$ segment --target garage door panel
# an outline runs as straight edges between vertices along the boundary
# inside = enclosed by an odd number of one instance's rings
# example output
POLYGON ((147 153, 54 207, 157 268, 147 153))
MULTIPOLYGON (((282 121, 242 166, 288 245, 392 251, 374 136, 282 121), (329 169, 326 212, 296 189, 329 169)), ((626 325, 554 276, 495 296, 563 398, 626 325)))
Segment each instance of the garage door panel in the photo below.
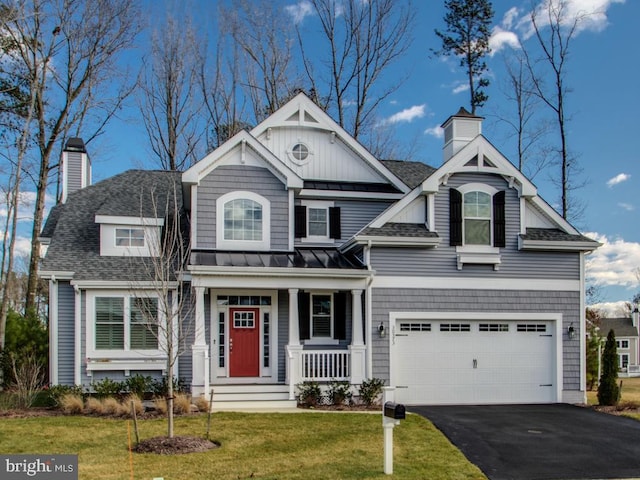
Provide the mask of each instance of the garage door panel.
MULTIPOLYGON (((499 403, 543 403, 556 401, 553 387, 555 371, 555 341, 552 322, 534 322, 532 326, 515 321, 495 323, 472 321, 451 322, 430 320, 430 331, 409 331, 393 338, 393 382, 400 387, 396 392, 396 400, 403 403, 452 404, 499 403), (441 331, 440 323, 445 323, 445 329, 458 328, 463 324, 468 325, 468 331, 441 331)), ((398 320, 397 331, 402 322, 398 320)))

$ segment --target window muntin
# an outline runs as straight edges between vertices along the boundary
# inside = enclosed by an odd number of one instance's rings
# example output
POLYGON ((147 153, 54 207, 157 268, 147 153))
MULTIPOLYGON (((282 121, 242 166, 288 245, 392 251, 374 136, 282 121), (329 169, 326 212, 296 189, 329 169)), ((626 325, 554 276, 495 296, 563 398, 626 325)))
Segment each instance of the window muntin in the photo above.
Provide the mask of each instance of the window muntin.
POLYGON ((115 245, 118 247, 145 247, 145 240, 144 229, 140 228, 115 228, 115 245))
POLYGON ((622 349, 629 349, 629 340, 616 340, 617 348, 622 349))
POLYGON ((463 213, 464 245, 491 245, 491 214, 492 208, 491 195, 485 192, 479 191, 470 191, 463 194, 463 213))
POLYGON ((331 294, 313 294, 311 297, 311 338, 332 338, 332 313, 333 303, 331 294))
POLYGON ((308 236, 321 237, 328 237, 328 208, 320 208, 308 207, 308 236))
POLYGON ((262 205, 253 200, 245 198, 240 198, 228 201, 224 205, 224 240, 230 240, 253 241, 262 241, 263 237, 263 218, 262 205))
POLYGON ((130 302, 130 348, 138 350, 158 349, 158 298, 132 298, 130 302))
POLYGON ((95 300, 95 343, 96 349, 124 349, 124 298, 120 297, 97 297, 95 300))
POLYGON ((306 160, 309 154, 309 149, 306 145, 302 143, 297 143, 299 144, 295 144, 292 148, 291 153, 294 159, 298 161, 302 161, 306 160))
POLYGON ((234 329, 251 329, 255 328, 255 319, 253 311, 236 311, 233 315, 234 329))
POLYGON ((629 354, 624 353, 626 354, 619 354, 618 356, 619 364, 619 368, 621 369, 625 369, 628 367, 629 363, 629 354))

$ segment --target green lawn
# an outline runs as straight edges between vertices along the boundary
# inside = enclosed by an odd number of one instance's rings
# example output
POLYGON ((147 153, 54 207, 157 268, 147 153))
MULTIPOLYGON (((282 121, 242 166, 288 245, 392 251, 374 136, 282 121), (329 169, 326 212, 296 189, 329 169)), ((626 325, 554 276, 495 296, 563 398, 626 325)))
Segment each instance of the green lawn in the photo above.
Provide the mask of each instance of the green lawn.
MULTIPOLYGON (((634 402, 640 404, 640 377, 633 377, 629 378, 618 378, 618 384, 622 383, 621 402, 634 402)), ((587 401, 589 405, 598 405, 597 394, 597 390, 587 392, 587 401)))
MULTIPOLYGON (((394 431, 394 476, 383 474, 383 436, 380 415, 363 413, 242 413, 216 413, 212 417, 211 439, 220 442, 221 447, 208 452, 173 456, 146 454, 133 454, 133 477, 127 447, 128 421, 75 416, 68 416, 0 419, 0 453, 78 453, 80 479, 131 479, 150 480, 155 477, 170 479, 306 479, 310 478, 327 479, 487 479, 480 470, 469 462, 430 422, 416 415, 409 415, 394 431)), ((206 430, 206 415, 193 415, 176 418, 176 435, 202 436, 206 430)), ((140 421, 140 435, 142 439, 165 434, 166 422, 162 419, 140 421)))

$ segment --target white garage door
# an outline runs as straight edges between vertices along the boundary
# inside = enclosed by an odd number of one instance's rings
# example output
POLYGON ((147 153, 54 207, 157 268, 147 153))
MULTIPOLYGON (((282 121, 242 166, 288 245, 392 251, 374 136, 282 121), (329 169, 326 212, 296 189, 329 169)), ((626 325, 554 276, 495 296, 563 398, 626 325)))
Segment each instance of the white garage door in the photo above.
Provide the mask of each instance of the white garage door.
POLYGON ((550 322, 418 320, 397 320, 392 341, 392 381, 397 387, 395 398, 397 402, 409 404, 548 403, 557 401, 555 373, 556 357, 554 322, 550 322))

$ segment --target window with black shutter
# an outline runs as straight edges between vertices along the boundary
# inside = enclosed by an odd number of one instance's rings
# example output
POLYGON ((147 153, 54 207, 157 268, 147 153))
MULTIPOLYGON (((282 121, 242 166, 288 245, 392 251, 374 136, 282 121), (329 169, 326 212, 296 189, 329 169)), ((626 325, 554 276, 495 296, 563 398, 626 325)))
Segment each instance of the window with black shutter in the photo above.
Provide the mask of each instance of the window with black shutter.
POLYGON ((496 247, 506 247, 506 230, 505 207, 505 191, 498 191, 493 198, 493 213, 494 245, 496 247))

